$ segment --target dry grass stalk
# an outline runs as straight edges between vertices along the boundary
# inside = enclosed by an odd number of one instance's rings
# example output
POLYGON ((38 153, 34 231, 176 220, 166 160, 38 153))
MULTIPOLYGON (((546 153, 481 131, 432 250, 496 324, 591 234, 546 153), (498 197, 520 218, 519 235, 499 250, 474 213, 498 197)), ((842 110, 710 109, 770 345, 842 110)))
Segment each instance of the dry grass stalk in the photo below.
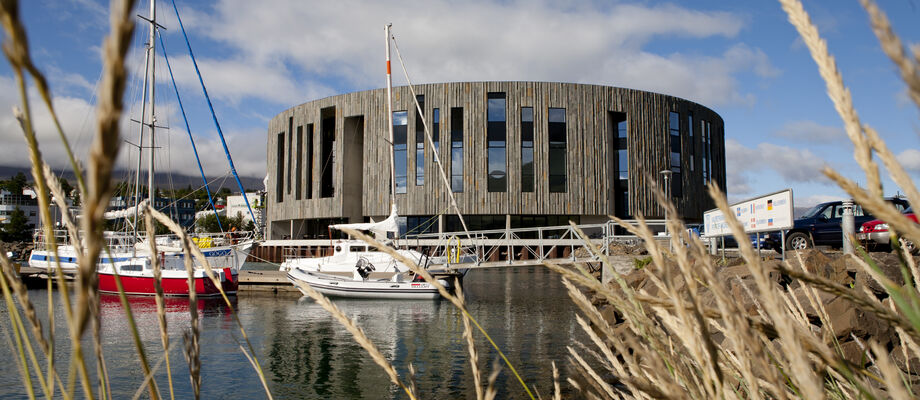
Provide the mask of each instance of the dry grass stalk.
MULTIPOLYGON (((0 284, 5 302, 9 311, 10 324, 13 331, 18 358, 14 358, 16 362, 27 393, 30 399, 34 399, 35 395, 30 372, 29 371, 29 364, 26 358, 26 354, 31 345, 22 327, 21 319, 19 314, 16 310, 9 285, 9 281, 5 274, 0 274, 0 284)), ((9 347, 14 348, 12 339, 9 347)), ((34 356, 30 359, 35 364, 34 356)), ((43 382, 42 387, 47 387, 43 382)), ((49 396, 46 389, 46 397, 49 396)), ((43 377, 38 373, 39 378, 43 377)), ((33 353, 28 351, 30 355, 33 353)))
POLYGON ((582 357, 570 346, 568 348, 570 356, 585 373, 589 377, 588 381, 599 393, 603 393, 610 398, 615 398, 614 389, 598 375, 596 371, 588 365, 582 357))
POLYGON ((554 361, 551 362, 553 374, 553 385, 554 389, 553 394, 553 400, 561 400, 561 390, 559 382, 559 372, 554 361))
MULTIPOLYGON (((463 321, 464 330, 463 331, 463 337, 467 342, 467 346, 470 357, 471 372, 473 377, 477 400, 483 400, 483 392, 481 378, 481 374, 478 365, 478 356, 473 335, 470 319, 465 313, 461 313, 463 321)), ((456 296, 461 303, 465 304, 465 300, 459 280, 455 280, 455 292, 456 296)))
MULTIPOLYGON (((200 370, 201 366, 200 357, 200 332, 197 305, 197 293, 194 272, 194 263, 191 256, 191 242, 186 235, 181 235, 180 239, 185 257, 183 258, 187 274, 187 278, 189 301, 190 327, 184 334, 184 343, 185 355, 189 370, 189 376, 195 399, 199 399, 201 394, 200 391, 201 381, 200 370)), ((148 213, 151 206, 148 206, 148 213)))
POLYGON ((493 363, 492 367, 492 371, 489 376, 487 382, 487 387, 485 393, 484 400, 494 400, 497 394, 497 391, 495 387, 495 382, 501 371, 501 365, 497 358, 493 363))
POLYGON ((885 13, 880 10, 875 2, 870 0, 859 0, 869 16, 873 30, 881 45, 882 50, 884 51, 899 69, 902 79, 909 89, 909 95, 916 105, 920 108, 920 69, 917 65, 917 62, 912 61, 906 53, 899 37, 895 34, 885 13))
POLYGON ((147 238, 150 248, 151 260, 153 273, 155 293, 155 298, 160 336, 164 354, 164 358, 170 394, 170 399, 174 399, 175 397, 171 371, 171 365, 169 355, 170 342, 168 334, 164 298, 164 293, 162 285, 162 267, 160 258, 155 255, 159 255, 155 238, 155 223, 150 213, 144 213, 147 238))
POLYGON ((416 395, 411 389, 400 380, 398 374, 395 369, 386 358, 358 325, 327 298, 308 285, 304 285, 300 287, 325 310, 351 333, 358 344, 367 351, 376 364, 380 366, 386 373, 392 382, 400 387, 407 394, 410 399, 415 399, 416 395))
POLYGON ((876 357, 874 364, 878 367, 884 380, 886 387, 891 398, 900 399, 907 399, 914 398, 907 391, 903 384, 901 373, 891 360, 889 356, 888 351, 876 342, 868 343, 876 357))
MULTIPOLYGON (((195 245, 190 245, 187 249, 186 258, 191 260, 192 256, 201 266, 207 276, 219 290, 226 306, 230 309, 230 312, 247 346, 252 357, 255 358, 255 350, 234 308, 227 295, 224 291, 221 283, 211 267, 209 262, 199 247, 195 245)), ((190 241, 185 231, 175 222, 170 219, 170 217, 156 210, 148 205, 143 208, 145 215, 149 215, 179 237, 182 242, 190 241)), ((252 364, 262 384, 267 397, 271 400, 272 396, 267 381, 259 363, 256 362, 252 364)))
POLYGON ((859 118, 852 101, 851 94, 844 84, 840 73, 833 58, 828 51, 826 43, 820 36, 816 27, 811 21, 809 16, 805 11, 800 1, 796 0, 779 0, 791 23, 797 30, 804 41, 817 65, 820 74, 826 83, 828 94, 834 104, 837 111, 844 123, 846 132, 851 141, 855 144, 854 153, 854 158, 867 174, 867 185, 871 193, 878 197, 882 196, 881 181, 878 172, 877 164, 873 161, 867 138, 863 135, 859 118))
POLYGON ((788 374, 790 379, 806 398, 822 398, 821 381, 813 372, 809 360, 796 332, 789 319, 790 315, 781 305, 768 279, 767 274, 759 258, 753 251, 750 241, 740 239, 747 237, 739 221, 733 217, 724 195, 717 186, 711 184, 708 192, 724 215, 729 216, 726 221, 733 234, 738 240, 738 245, 757 286, 763 308, 775 325, 784 346, 785 354, 777 354, 777 356, 785 359, 790 369, 788 374))

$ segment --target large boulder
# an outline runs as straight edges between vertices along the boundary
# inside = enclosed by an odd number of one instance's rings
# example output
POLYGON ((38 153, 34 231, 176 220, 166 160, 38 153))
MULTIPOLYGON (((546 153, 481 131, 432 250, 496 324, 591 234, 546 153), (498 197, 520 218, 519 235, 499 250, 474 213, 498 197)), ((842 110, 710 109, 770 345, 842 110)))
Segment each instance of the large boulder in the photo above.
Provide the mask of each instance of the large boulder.
POLYGON ((850 340, 851 334, 865 341, 874 340, 885 347, 892 341, 894 332, 888 323, 881 319, 873 313, 855 307, 853 303, 843 298, 837 298, 827 304, 826 308, 835 337, 842 341, 850 340))
MULTIPOLYGON (((904 284, 904 280, 901 271, 900 259, 895 254, 882 252, 873 252, 868 255, 881 272, 881 274, 891 280, 899 286, 904 284)), ((855 286, 858 291, 865 287, 881 298, 887 297, 888 295, 884 287, 880 284, 860 267, 856 274, 856 281, 855 286)))

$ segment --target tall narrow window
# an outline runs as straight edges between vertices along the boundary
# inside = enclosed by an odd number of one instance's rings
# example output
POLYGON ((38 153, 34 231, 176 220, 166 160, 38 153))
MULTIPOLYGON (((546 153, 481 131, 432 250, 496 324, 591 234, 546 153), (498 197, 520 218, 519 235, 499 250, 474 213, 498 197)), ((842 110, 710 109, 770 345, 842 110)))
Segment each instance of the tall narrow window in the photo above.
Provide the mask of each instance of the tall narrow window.
POLYGON ((284 152, 285 142, 285 132, 277 133, 277 151, 276 156, 277 160, 276 173, 276 202, 283 202, 285 170, 284 166, 285 156, 284 152))
POLYGON ((425 105, 424 100, 424 95, 417 95, 416 98, 422 111, 420 113, 416 108, 415 131, 416 153, 416 186, 424 185, 425 175, 425 139, 424 124, 423 122, 425 105))
POLYGON ((534 169, 534 143, 533 138, 534 134, 533 119, 533 107, 521 107, 521 192, 534 192, 534 186, 535 176, 534 169))
POLYGON ((451 187, 453 192, 463 192, 463 108, 451 108, 450 113, 450 127, 451 149, 450 165, 451 173, 451 187))
POLYGON ((549 186, 550 192, 566 192, 566 110, 563 108, 548 108, 549 157, 549 186))
POLYGON ((688 129, 689 141, 690 155, 689 159, 690 163, 690 170, 692 173, 695 169, 695 147, 696 142, 694 133, 695 129, 692 112, 688 112, 688 129))
POLYGON ((670 112, 669 132, 670 134, 670 169, 672 172, 670 179, 671 191, 671 197, 678 197, 682 196, 681 187, 682 189, 681 172, 681 148, 680 125, 680 114, 676 112, 670 112))
POLYGON ((406 193, 407 189, 407 147, 408 115, 407 111, 397 111, 393 113, 393 130, 394 134, 393 151, 395 174, 396 193, 406 193))
POLYGON ((623 218, 629 216, 629 182, 628 127, 626 114, 622 113, 614 113, 612 122, 614 126, 614 141, 613 145, 615 153, 615 175, 616 180, 614 184, 615 214, 619 217, 623 218))
POLYGON ((440 158, 439 149, 439 144, 440 140, 439 136, 440 126, 440 114, 438 108, 434 108, 432 115, 432 127, 431 132, 432 136, 432 140, 434 144, 434 149, 433 153, 437 153, 440 158))
POLYGON ((701 135, 703 149, 701 154, 703 157, 703 184, 708 186, 709 182, 709 136, 706 130, 706 121, 700 120, 700 137, 701 135))
POLYGON ((297 144, 296 154, 295 175, 295 200, 300 200, 302 197, 302 176, 303 171, 302 167, 303 163, 303 149, 304 145, 303 138, 303 125, 297 127, 297 136, 296 140, 297 144))
POLYGON ((289 117, 289 121, 287 133, 288 134, 287 153, 287 172, 286 181, 287 193, 290 194, 291 190, 292 163, 293 159, 292 155, 293 147, 293 143, 292 143, 294 134, 293 129, 293 117, 289 117))
POLYGON ((706 167, 709 172, 706 183, 708 184, 711 180, 714 175, 712 168, 712 153, 711 130, 711 123, 706 121, 705 140, 706 141, 704 150, 706 154, 706 167))
POLYGON ((320 197, 326 198, 334 196, 335 189, 334 184, 335 158, 335 133, 336 129, 335 124, 335 107, 321 109, 321 152, 320 159, 321 165, 320 174, 321 178, 320 185, 320 197))
POLYGON ((505 93, 488 93, 487 114, 487 166, 488 170, 487 183, 487 188, 488 192, 505 192, 507 187, 506 166, 506 102, 505 93))
POLYGON ((706 120, 700 120, 701 124, 700 126, 701 138, 701 163, 703 180, 703 184, 707 185, 709 181, 709 175, 708 164, 707 149, 706 120))
POLYGON ((314 124, 307 124, 306 147, 306 168, 305 179, 306 183, 305 194, 305 199, 311 199, 313 192, 313 177, 314 155, 313 156, 314 148, 314 124))

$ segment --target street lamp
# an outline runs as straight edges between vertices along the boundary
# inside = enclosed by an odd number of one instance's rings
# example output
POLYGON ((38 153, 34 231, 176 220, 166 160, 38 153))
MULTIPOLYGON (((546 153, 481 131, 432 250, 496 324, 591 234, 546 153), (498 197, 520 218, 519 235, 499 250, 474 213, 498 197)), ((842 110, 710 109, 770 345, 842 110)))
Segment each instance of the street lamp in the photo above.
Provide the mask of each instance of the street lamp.
MULTIPOLYGON (((659 172, 663 177, 666 197, 666 201, 670 201, 670 188, 669 181, 671 176, 673 172, 669 169, 666 169, 659 172)), ((667 232, 668 226, 667 228, 668 216, 668 209, 669 208, 665 207, 665 232, 667 232)), ((669 250, 671 249, 671 242, 672 241, 668 240, 669 250)))
MULTIPOLYGON (((659 172, 663 177, 664 183, 664 193, 669 201, 671 193, 671 188, 669 184, 670 177, 674 173, 670 170, 666 169, 659 172)), ((667 219, 667 207, 665 210, 665 219, 667 219)))

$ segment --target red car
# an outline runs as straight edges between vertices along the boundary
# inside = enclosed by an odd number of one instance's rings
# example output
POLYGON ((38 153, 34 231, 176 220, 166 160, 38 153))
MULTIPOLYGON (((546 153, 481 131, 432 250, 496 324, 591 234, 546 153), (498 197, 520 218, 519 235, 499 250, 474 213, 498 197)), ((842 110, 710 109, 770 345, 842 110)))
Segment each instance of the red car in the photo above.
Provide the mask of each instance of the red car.
MULTIPOLYGON (((881 220, 873 220, 863 224, 860 229, 858 235, 861 242, 872 245, 877 245, 886 246, 890 245, 890 231, 887 223, 881 220)), ((917 216, 913 213, 912 208, 909 208, 904 211, 904 215, 918 224, 917 216)), ((908 242, 907 245, 911 250, 912 253, 914 251, 912 243, 908 242)))

